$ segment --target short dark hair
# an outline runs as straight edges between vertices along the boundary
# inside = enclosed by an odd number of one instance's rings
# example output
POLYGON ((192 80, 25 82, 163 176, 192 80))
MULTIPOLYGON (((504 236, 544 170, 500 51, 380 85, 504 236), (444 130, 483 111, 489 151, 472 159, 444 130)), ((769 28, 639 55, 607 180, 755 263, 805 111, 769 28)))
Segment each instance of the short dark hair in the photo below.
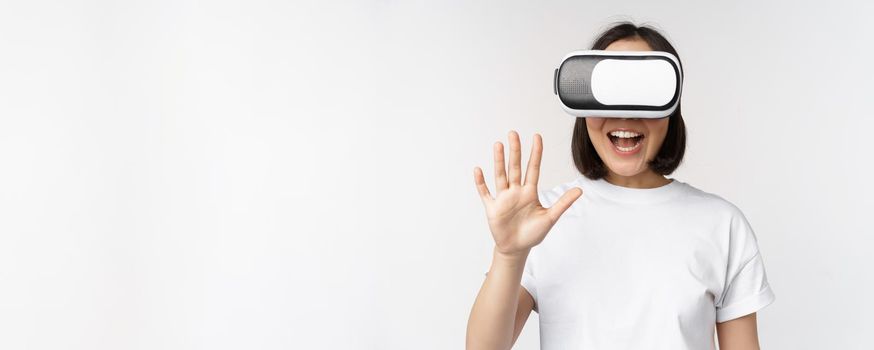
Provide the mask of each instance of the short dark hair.
MULTIPOLYGON (((669 126, 663 143, 659 151, 653 159, 648 162, 648 167, 658 174, 665 175, 671 174, 681 163, 685 152, 686 132, 681 110, 680 101, 678 101, 677 109, 669 116, 669 126)), ((638 26, 630 22, 619 22, 599 35, 592 46, 592 50, 603 50, 612 43, 619 40, 638 37, 644 40, 655 51, 669 52, 679 59, 679 55, 666 38, 655 29, 645 25, 638 26)), ((574 163, 578 171, 588 178, 595 180, 605 177, 608 172, 607 167, 596 151, 588 135, 585 118, 577 117, 574 127, 571 146, 574 163)), ((681 61, 679 70, 683 71, 681 61)))

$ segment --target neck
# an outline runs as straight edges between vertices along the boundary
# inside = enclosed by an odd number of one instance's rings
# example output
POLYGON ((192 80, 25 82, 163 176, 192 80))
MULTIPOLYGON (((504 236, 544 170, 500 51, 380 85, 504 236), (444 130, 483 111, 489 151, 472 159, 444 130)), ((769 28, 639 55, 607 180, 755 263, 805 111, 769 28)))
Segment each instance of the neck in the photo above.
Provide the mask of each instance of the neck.
POLYGON ((648 169, 648 170, 632 176, 626 176, 620 175, 608 170, 608 175, 604 177, 606 181, 614 185, 625 187, 634 188, 646 189, 660 187, 669 184, 671 180, 648 169))

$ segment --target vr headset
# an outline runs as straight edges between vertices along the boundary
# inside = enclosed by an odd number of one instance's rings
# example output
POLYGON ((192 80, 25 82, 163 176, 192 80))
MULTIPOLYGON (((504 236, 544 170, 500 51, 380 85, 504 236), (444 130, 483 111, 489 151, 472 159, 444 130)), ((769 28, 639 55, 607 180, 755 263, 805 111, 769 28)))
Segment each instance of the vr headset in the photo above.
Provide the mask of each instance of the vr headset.
POLYGON ((678 106, 682 89, 682 74, 678 58, 670 53, 658 51, 623 51, 584 50, 568 53, 554 73, 554 92, 558 97, 563 109, 568 113, 577 117, 644 118, 662 118, 671 115, 678 106))

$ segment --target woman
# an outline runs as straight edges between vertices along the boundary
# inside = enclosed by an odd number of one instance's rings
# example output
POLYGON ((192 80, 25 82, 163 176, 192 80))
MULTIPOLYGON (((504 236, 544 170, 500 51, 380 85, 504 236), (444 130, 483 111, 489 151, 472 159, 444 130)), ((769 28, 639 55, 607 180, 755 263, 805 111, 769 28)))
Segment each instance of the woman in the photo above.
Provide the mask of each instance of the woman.
MULTIPOLYGON (((577 118, 572 145, 573 160, 583 176, 543 193, 537 190, 542 148, 540 135, 535 134, 524 181, 522 177, 519 135, 509 132, 509 166, 505 170, 503 145, 498 141, 494 148, 496 195, 493 199, 479 167, 474 169, 475 184, 484 203, 491 232, 495 242, 492 264, 471 311, 467 332, 467 349, 508 349, 514 344, 532 309, 540 315, 541 349, 715 349, 714 330, 721 350, 759 349, 755 312, 774 301, 754 233, 742 212, 727 200, 667 176, 681 163, 685 148, 685 129, 679 105, 673 115, 659 119, 577 118)), ((602 33, 591 49, 637 51, 666 51, 679 57, 668 41, 654 29, 622 23, 602 33)))

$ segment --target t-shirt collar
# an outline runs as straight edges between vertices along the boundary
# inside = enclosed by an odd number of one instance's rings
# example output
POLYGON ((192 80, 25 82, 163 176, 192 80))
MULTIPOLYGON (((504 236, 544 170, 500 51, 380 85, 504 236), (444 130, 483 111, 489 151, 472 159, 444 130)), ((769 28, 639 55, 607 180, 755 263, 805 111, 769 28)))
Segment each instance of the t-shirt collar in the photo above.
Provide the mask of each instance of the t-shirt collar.
POLYGON ((641 204, 662 202, 674 197, 682 192, 684 183, 676 179, 671 179, 670 183, 654 188, 632 188, 615 185, 607 181, 603 178, 596 180, 592 180, 582 175, 576 181, 584 191, 591 190, 610 200, 627 203, 639 203, 641 204))

